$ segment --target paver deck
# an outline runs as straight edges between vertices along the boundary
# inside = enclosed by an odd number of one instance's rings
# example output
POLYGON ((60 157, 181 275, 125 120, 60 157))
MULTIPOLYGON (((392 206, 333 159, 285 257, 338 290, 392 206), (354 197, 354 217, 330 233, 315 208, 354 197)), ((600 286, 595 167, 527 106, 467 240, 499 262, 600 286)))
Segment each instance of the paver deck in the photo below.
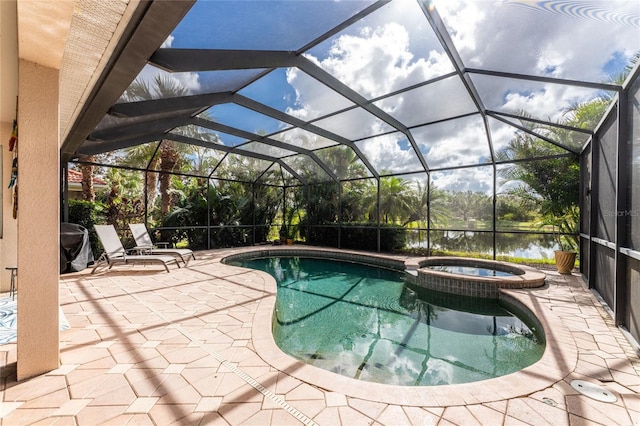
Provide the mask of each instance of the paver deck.
POLYGON ((640 425, 640 362, 636 350, 614 324, 606 308, 586 286, 579 275, 561 275, 547 270, 547 284, 539 289, 509 290, 511 297, 535 312, 550 338, 542 360, 521 372, 488 381, 410 391, 347 379, 301 363, 283 354, 275 345, 270 334, 270 317, 275 299, 275 281, 267 274, 222 264, 221 258, 247 248, 198 252, 188 266, 166 273, 161 266, 121 266, 91 275, 86 271, 60 276, 60 304, 72 328, 61 333, 60 369, 25 381, 16 382, 16 344, 0 345, 0 425, 54 424, 85 425, 167 424, 272 425, 498 425, 640 425), (617 398, 615 403, 599 402, 574 390, 570 383, 577 379, 600 385, 617 398))

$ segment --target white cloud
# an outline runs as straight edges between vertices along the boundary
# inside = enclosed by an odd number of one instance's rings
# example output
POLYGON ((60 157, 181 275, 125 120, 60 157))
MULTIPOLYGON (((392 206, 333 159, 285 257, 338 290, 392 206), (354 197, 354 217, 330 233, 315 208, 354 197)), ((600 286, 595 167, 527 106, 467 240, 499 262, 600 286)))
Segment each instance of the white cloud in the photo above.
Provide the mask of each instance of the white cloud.
POLYGON ((443 122, 438 124, 420 127, 411 131, 425 156, 428 165, 432 168, 438 168, 485 163, 490 157, 490 152, 482 119, 479 114, 465 118, 443 122))
POLYGON ((492 167, 483 166, 485 167, 473 167, 447 171, 433 172, 431 176, 434 187, 440 189, 454 191, 477 191, 482 192, 489 196, 493 194, 493 176, 492 167))
MULTIPOLYGON (((429 44, 422 39, 429 26, 414 2, 393 2, 390 10, 386 10, 385 21, 376 24, 374 20, 357 31, 340 35, 317 56, 305 55, 312 61, 365 97, 375 97, 452 71, 452 66, 442 50, 424 49, 429 44), (413 22, 412 26, 405 26, 398 22, 413 22), (416 9, 407 10, 408 6, 416 9), (413 53, 423 49, 419 54, 413 53)), ((337 103, 345 98, 329 100, 326 87, 317 87, 317 82, 298 70, 291 70, 287 73, 288 81, 297 93, 296 106, 288 109, 288 113, 304 119, 324 114, 344 108, 350 104, 337 103)), ((397 143, 397 136, 389 135, 358 143, 364 153, 378 170, 409 171, 421 170, 421 166, 412 149, 408 151, 397 143)), ((373 117, 354 117, 353 113, 343 116, 328 119, 315 123, 347 137, 357 138, 392 130, 373 117)), ((394 108, 388 102, 384 108, 394 108)), ((404 102, 399 98, 395 106, 404 102)))
POLYGON ((379 172, 386 171, 397 173, 420 171, 422 167, 412 148, 406 149, 406 141, 404 150, 398 145, 405 139, 403 134, 392 134, 378 137, 356 143, 357 145, 369 161, 379 172))
MULTIPOLYGON (((640 48, 640 38, 638 34, 638 3, 633 1, 581 2, 535 2, 513 1, 489 2, 436 0, 436 5, 449 29, 456 27, 451 37, 466 66, 492 70, 567 79, 601 82, 608 78, 607 62, 617 55, 628 58, 640 48), (563 7, 564 3, 571 3, 572 7, 563 7)), ((584 102, 594 97, 595 91, 578 90, 528 83, 511 79, 495 78, 484 87, 480 87, 486 105, 501 107, 506 93, 510 93, 507 103, 541 118, 559 117, 563 109, 572 102, 584 102), (514 94, 520 92, 533 92, 523 96, 514 94)))
POLYGON ((396 23, 390 23, 382 27, 374 29, 364 28, 359 36, 345 35, 336 40, 329 53, 329 57, 321 62, 321 66, 353 89, 367 97, 371 97, 383 93, 387 93, 393 87, 393 83, 400 77, 404 77, 411 67, 410 63, 413 56, 407 51, 408 41, 408 35, 405 29, 396 23))
POLYGON ((296 68, 289 68, 286 72, 286 78, 288 83, 294 88, 296 95, 295 104, 285 110, 287 113, 303 120, 310 120, 317 117, 328 114, 333 111, 349 107, 354 104, 350 101, 317 81, 305 73, 296 68))
POLYGON ((146 65, 137 77, 136 80, 142 80, 148 83, 153 87, 153 82, 157 75, 161 75, 162 77, 175 81, 187 90, 189 94, 201 93, 201 86, 199 80, 199 74, 190 72, 173 73, 169 73, 150 65, 146 65))
POLYGON ((375 104, 407 126, 410 127, 469 113, 477 112, 477 108, 473 102, 471 97, 459 77, 454 76, 444 80, 377 101, 375 104))
POLYGON ((176 38, 172 35, 169 35, 165 41, 164 41, 160 47, 163 48, 169 48, 171 47, 173 42, 175 39, 176 38))
POLYGON ((481 29, 480 27, 486 16, 484 12, 478 8, 477 2, 466 2, 446 0, 435 3, 440 16, 447 16, 446 25, 448 30, 456 48, 461 51, 476 51, 480 41, 477 36, 481 29))
POLYGON ((197 73, 187 72, 180 73, 175 73, 170 75, 179 82, 184 87, 188 90, 189 94, 193 94, 201 92, 201 86, 199 80, 199 76, 197 73))
POLYGON ((430 51, 427 57, 417 57, 410 49, 411 42, 408 29, 397 22, 389 22, 377 28, 365 27, 356 34, 345 34, 335 40, 328 51, 326 59, 308 57, 318 63, 321 67, 360 94, 369 98, 392 92, 406 86, 424 81, 451 71, 452 67, 448 59, 442 52, 430 51))
MULTIPOLYGON (((455 46, 467 67, 568 79, 581 79, 598 82, 606 78, 605 64, 616 55, 629 56, 640 47, 636 27, 604 21, 597 14, 569 15, 541 8, 538 3, 514 1, 488 2, 440 0, 436 5, 448 28, 455 46)), ((363 96, 371 98, 450 72, 452 67, 442 48, 430 39, 432 31, 422 13, 413 2, 397 1, 366 19, 366 24, 358 24, 324 45, 317 47, 307 57, 363 96)), ((559 121, 570 106, 592 99, 597 91, 578 87, 505 78, 471 75, 486 108, 512 112, 525 111, 538 118, 559 121)), ((476 118, 411 130, 417 141, 423 146, 427 163, 434 168, 471 164, 490 157, 483 125, 476 118)), ((474 106, 463 87, 454 92, 443 90, 456 86, 437 83, 411 93, 405 93, 376 102, 377 106, 407 125, 411 126, 459 113, 473 112, 474 106), (449 104, 466 102, 463 108, 451 108, 449 104)), ((414 154, 398 144, 395 135, 358 142, 361 149, 378 170, 406 171, 419 165, 414 154)), ((483 167, 466 169, 461 173, 439 173, 436 184, 445 189, 490 191, 493 177, 483 167)), ((300 79, 292 78, 289 83, 297 90, 299 105, 288 112, 308 119, 312 111, 319 116, 327 96, 300 79)), ((339 131, 347 135, 372 134, 361 127, 375 125, 364 120, 342 120, 339 131)), ((505 145, 513 136, 514 129, 501 125, 493 136, 496 150, 505 145)), ((600 7, 625 8, 632 2, 597 2, 600 7)), ((622 12, 636 17, 625 22, 637 22, 637 8, 622 12)), ((582 8, 593 7, 593 2, 583 2, 582 8)), ((336 120, 324 120, 328 124, 336 120)))
MULTIPOLYGON (((561 78, 600 81, 606 76, 605 65, 617 53, 628 57, 640 47, 636 28, 600 20, 595 15, 571 16, 540 8, 538 2, 511 1, 507 0, 490 2, 441 0, 434 2, 451 33, 452 41, 467 67, 561 78)), ((374 98, 447 73, 453 69, 443 48, 438 43, 422 11, 415 1, 395 1, 307 53, 307 58, 366 98, 374 98)), ((523 110, 541 119, 560 120, 567 107, 594 97, 594 90, 513 79, 471 75, 486 108, 515 112, 523 110)), ((457 120, 446 125, 433 125, 427 130, 412 129, 419 143, 424 144, 427 163, 439 167, 472 164, 489 155, 488 144, 482 124, 473 120, 457 120)), ((471 112, 474 107, 464 87, 457 81, 436 83, 414 93, 404 93, 375 103, 382 109, 410 126, 448 117, 452 114, 471 112), (450 108, 450 104, 458 105, 461 101, 466 103, 462 109, 450 108)), ((350 102, 298 69, 288 69, 287 81, 295 91, 296 99, 285 111, 304 120, 310 120, 350 106, 350 102)), ((394 134, 357 143, 378 170, 405 171, 420 167, 413 152, 394 134)), ((314 123, 350 138, 364 137, 380 131, 379 122, 345 114, 314 123)), ((459 174, 439 174, 438 185, 449 188, 479 188, 485 192, 493 183, 485 168, 470 168, 459 174)), ((493 137, 497 149, 512 137, 513 130, 502 125, 493 137)), ((597 2, 602 7, 627 7, 631 2, 597 2)), ((183 75, 182 80, 191 86, 197 86, 197 78, 183 75)), ((580 2, 585 7, 594 2, 580 2)))
POLYGON ((491 131, 493 146, 496 153, 508 145, 511 140, 515 137, 516 128, 508 125, 492 118, 489 119, 489 124, 491 131))
POLYGON ((598 94, 597 90, 553 84, 547 84, 543 86, 539 84, 528 85, 527 89, 519 92, 513 89, 506 89, 510 91, 505 93, 502 103, 498 108, 505 111, 516 113, 520 111, 528 111, 536 117, 541 119, 550 120, 556 122, 561 121, 566 118, 565 115, 566 111, 574 105, 585 102, 598 94))
POLYGON ((583 2, 571 8, 562 8, 560 2, 542 2, 550 5, 518 1, 491 2, 436 0, 436 5, 449 30, 455 25, 456 32, 451 37, 467 66, 478 66, 490 69, 499 69, 517 72, 532 73, 537 70, 551 76, 596 81, 601 78, 604 65, 614 51, 632 46, 628 56, 640 46, 637 24, 639 8, 633 1, 583 2), (607 21, 606 16, 626 16, 635 16, 635 27, 607 21), (554 9, 554 5, 549 3, 558 3, 558 8, 554 9))

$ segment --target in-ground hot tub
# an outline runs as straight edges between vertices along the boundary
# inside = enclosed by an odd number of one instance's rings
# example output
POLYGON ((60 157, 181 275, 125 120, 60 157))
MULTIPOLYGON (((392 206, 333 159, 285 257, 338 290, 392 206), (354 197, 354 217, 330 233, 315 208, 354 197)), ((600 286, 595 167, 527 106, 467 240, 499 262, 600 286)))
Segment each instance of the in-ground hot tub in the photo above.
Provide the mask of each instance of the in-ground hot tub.
POLYGON ((417 285, 433 290, 453 294, 477 297, 498 298, 499 288, 511 289, 540 287, 544 284, 545 274, 531 267, 504 262, 480 259, 456 257, 431 257, 420 262, 416 279, 417 285))

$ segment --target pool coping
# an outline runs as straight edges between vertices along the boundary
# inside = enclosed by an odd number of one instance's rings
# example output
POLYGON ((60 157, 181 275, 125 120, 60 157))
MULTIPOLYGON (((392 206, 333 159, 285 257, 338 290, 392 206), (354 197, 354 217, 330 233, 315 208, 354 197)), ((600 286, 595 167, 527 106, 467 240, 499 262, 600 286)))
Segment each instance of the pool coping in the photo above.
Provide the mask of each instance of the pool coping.
MULTIPOLYGON (((570 331, 556 314, 539 300, 536 292, 548 286, 522 289, 500 289, 499 298, 518 309, 531 312, 544 331, 546 346, 542 357, 535 363, 517 372, 496 378, 470 383, 435 386, 397 386, 357 380, 304 363, 284 353, 276 344, 271 329, 276 297, 276 281, 269 273, 253 270, 263 277, 267 291, 271 294, 260 301, 252 325, 252 340, 255 351, 266 363, 281 371, 318 388, 338 392, 352 397, 390 404, 427 407, 451 406, 493 402, 525 396, 549 387, 562 380, 574 370, 578 361, 578 349, 570 331)), ((379 266, 406 265, 409 272, 418 268, 422 258, 413 258, 335 249, 328 249, 306 246, 265 247, 258 246, 244 249, 219 261, 245 256, 294 255, 305 255, 342 260, 380 262, 379 266)))

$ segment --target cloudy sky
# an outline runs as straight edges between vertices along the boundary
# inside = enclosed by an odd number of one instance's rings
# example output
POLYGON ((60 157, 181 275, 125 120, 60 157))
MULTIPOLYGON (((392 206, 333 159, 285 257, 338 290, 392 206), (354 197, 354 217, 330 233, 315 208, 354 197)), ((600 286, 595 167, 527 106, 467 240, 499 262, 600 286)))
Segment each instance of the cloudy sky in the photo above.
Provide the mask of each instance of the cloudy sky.
MULTIPOLYGON (((406 91, 402 90, 452 73, 455 69, 416 1, 396 0, 306 52, 305 57, 411 130, 411 135, 430 168, 483 164, 491 160, 485 127, 476 106, 458 76, 452 76, 406 91), (454 121, 440 121, 453 116, 462 116, 454 121)), ((478 69, 592 82, 607 82, 620 73, 640 47, 640 3, 636 0, 576 1, 436 0, 430 3, 436 8, 465 67, 478 69)), ((331 27, 365 7, 366 2, 321 0, 299 1, 201 1, 194 6, 166 43, 166 47, 297 50, 331 27)), ((350 109, 355 103, 323 85, 299 68, 275 70, 239 93, 354 141, 378 171, 408 172, 420 170, 420 163, 406 135, 364 110, 350 109)), ((598 94, 594 89, 472 74, 471 78, 485 109, 507 112, 525 111, 538 118, 560 122, 569 106, 591 99, 598 94)), ((263 70, 241 70, 220 72, 171 74, 194 94, 226 90, 238 87, 263 70)), ((236 105, 220 105, 209 111, 215 120, 255 133, 272 134, 289 126, 246 110, 236 105)), ((434 173, 433 180, 438 187, 462 190, 471 189, 490 191, 493 178, 485 166, 457 172, 434 173)), ((512 139, 515 130, 494 121, 490 129, 495 151, 512 139)), ((290 131, 277 138, 308 148, 326 145, 326 140, 313 141, 309 135, 301 137, 290 131)), ((141 73, 144 79, 160 72, 149 66, 141 73)), ((242 141, 221 134, 223 143, 234 145, 242 141)))

